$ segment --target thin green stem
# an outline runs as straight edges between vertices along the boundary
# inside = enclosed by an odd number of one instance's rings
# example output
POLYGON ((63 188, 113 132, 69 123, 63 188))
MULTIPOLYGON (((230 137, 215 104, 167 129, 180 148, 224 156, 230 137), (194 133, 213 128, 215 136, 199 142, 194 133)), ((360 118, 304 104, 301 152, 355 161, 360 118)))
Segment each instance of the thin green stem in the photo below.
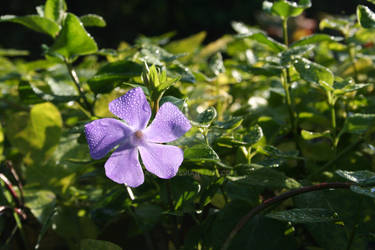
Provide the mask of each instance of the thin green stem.
POLYGON ((283 18, 282 21, 283 31, 284 43, 287 47, 289 43, 288 40, 288 25, 287 27, 288 18, 283 18))
POLYGON ((291 127, 292 131, 295 136, 296 139, 297 137, 297 130, 296 119, 294 110, 292 100, 289 89, 291 89, 290 88, 287 75, 287 69, 283 69, 281 79, 282 85, 284 89, 285 93, 285 99, 288 109, 290 119, 291 127))
POLYGON ((92 106, 88 101, 88 99, 87 99, 77 74, 73 67, 71 63, 67 61, 65 61, 65 64, 68 70, 69 74, 73 81, 79 93, 80 97, 83 101, 84 105, 83 106, 81 102, 78 102, 78 103, 90 112, 91 116, 95 116, 95 114, 92 106))
POLYGON ((311 192, 320 190, 336 188, 343 188, 348 189, 352 185, 356 185, 352 183, 321 183, 315 185, 303 187, 301 188, 292 190, 279 195, 265 201, 261 204, 249 211, 249 213, 244 216, 240 220, 231 232, 225 241, 221 249, 222 250, 227 250, 232 240, 236 235, 246 224, 252 218, 259 213, 273 205, 285 200, 303 193, 311 192))
POLYGON ((336 153, 339 140, 339 136, 337 134, 336 115, 335 104, 336 102, 333 96, 333 93, 329 91, 327 91, 328 102, 331 118, 331 125, 332 129, 331 133, 332 137, 332 145, 335 155, 336 153))

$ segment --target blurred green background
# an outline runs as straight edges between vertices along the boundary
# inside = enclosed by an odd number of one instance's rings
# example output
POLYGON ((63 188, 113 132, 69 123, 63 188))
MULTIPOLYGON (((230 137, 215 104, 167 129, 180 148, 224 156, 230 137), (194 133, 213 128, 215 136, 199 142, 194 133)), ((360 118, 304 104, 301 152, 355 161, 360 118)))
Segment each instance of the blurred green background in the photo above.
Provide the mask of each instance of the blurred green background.
MULTIPOLYGON (((101 1, 79 0, 67 0, 68 10, 78 15, 93 13, 103 16, 107 23, 107 28, 89 28, 89 32, 94 36, 100 48, 116 48, 121 41, 132 43, 139 34, 150 36, 159 35, 171 31, 177 31, 176 39, 188 36, 203 30, 207 31, 207 37, 206 42, 212 41, 227 33, 233 33, 230 24, 233 20, 252 25, 262 25, 263 19, 259 17, 263 0, 234 0, 226 1, 204 0, 155 0, 151 1, 141 0, 111 0, 101 1)), ((20 25, 9 23, 0 23, 0 47, 7 48, 13 48, 31 50, 31 57, 39 57, 41 52, 40 43, 50 44, 49 37, 28 30, 20 25)), ((312 0, 312 8, 307 10, 306 16, 311 18, 318 19, 326 13, 335 14, 354 14, 357 4, 365 4, 371 7, 375 6, 364 0, 312 0)), ((44 4, 44 0, 1 0, 0 15, 8 14, 21 15, 32 14, 36 12, 34 6, 44 4)))

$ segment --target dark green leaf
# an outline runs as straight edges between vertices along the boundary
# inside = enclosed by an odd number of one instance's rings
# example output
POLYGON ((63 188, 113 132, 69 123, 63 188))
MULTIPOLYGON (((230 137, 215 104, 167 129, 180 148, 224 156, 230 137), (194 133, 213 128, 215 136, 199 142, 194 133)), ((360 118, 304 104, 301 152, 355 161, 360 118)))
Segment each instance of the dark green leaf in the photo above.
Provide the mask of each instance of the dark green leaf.
POLYGON ((160 106, 167 102, 171 102, 172 103, 176 106, 181 110, 187 109, 187 104, 186 99, 181 99, 171 96, 163 96, 160 102, 160 106))
POLYGON ((216 128, 227 130, 235 129, 236 128, 242 124, 243 118, 237 117, 233 117, 232 119, 225 121, 221 122, 217 122, 219 121, 214 122, 213 126, 216 128))
POLYGON ((79 18, 69 12, 66 17, 61 31, 57 37, 54 43, 50 49, 50 52, 59 54, 63 56, 67 59, 72 59, 77 56, 95 53, 98 50, 96 42, 84 28, 79 18))
POLYGON ((217 154, 211 147, 206 144, 198 144, 188 148, 184 151, 184 157, 186 160, 193 161, 215 160, 219 160, 219 156, 217 154))
POLYGON ((375 123, 375 114, 367 114, 353 113, 349 113, 349 114, 345 122, 343 130, 346 132, 356 134, 361 134, 365 132, 372 127, 375 123))
POLYGON ((101 16, 94 14, 86 14, 88 15, 81 16, 80 19, 82 23, 85 27, 93 26, 98 27, 104 27, 106 26, 106 22, 105 21, 101 16))
POLYGON ((80 243, 80 249, 83 250, 89 250, 87 249, 94 250, 122 250, 122 248, 115 244, 111 242, 102 240, 88 239, 82 239, 80 243))
POLYGON ((375 185, 375 173, 367 170, 351 171, 341 170, 337 170, 336 173, 337 174, 345 179, 358 184, 363 185, 375 185))
POLYGON ((248 38, 256 41, 266 46, 272 50, 273 51, 279 53, 277 52, 281 52, 287 49, 287 47, 283 44, 282 44, 271 38, 262 33, 255 33, 257 34, 246 35, 248 34, 240 35, 238 36, 241 38, 248 38))
POLYGON ((358 5, 357 10, 357 17, 358 21, 362 27, 367 28, 375 28, 375 13, 372 11, 366 6, 362 5, 358 5))
POLYGON ((36 15, 28 15, 20 17, 19 17, 12 15, 6 15, 4 16, 0 16, 0 22, 11 22, 21 24, 35 31, 47 34, 53 37, 55 37, 59 31, 60 29, 58 25, 53 21, 47 18, 36 15))
POLYGON ((322 85, 325 89, 326 85, 332 86, 332 85, 334 81, 334 76, 332 72, 327 68, 323 66, 316 63, 312 62, 307 59, 299 57, 297 58, 296 58, 292 61, 294 66, 300 75, 302 79, 322 85))
POLYGON ((275 212, 267 214, 266 217, 272 218, 277 220, 296 223, 309 223, 328 222, 337 220, 337 217, 336 213, 331 210, 327 209, 319 208, 303 208, 301 209, 297 208, 296 208, 288 210, 275 212))
POLYGON ((281 65, 285 67, 287 67, 290 61, 296 56, 301 56, 308 53, 309 52, 314 48, 314 45, 313 45, 309 44, 311 45, 296 46, 287 50, 282 52, 281 55, 281 65))
POLYGON ((335 42, 340 41, 344 38, 338 37, 336 37, 325 34, 312 34, 314 35, 307 36, 291 44, 290 47, 294 47, 317 43, 325 41, 330 41, 335 42))
POLYGON ((298 151, 284 152, 275 147, 270 145, 267 145, 263 147, 263 149, 267 155, 274 156, 279 158, 290 159, 304 159, 300 157, 298 157, 298 151))
POLYGON ((39 222, 43 224, 43 223, 47 222, 48 218, 53 210, 55 206, 56 202, 56 198, 54 193, 48 190, 34 189, 29 188, 26 186, 24 190, 25 199, 26 205, 31 211, 33 215, 37 218, 39 222))
POLYGON ((287 188, 291 189, 300 187, 301 186, 299 182, 292 178, 288 177, 283 173, 274 169, 264 167, 256 170, 252 172, 245 176, 231 176, 227 178, 232 181, 237 183, 244 184, 252 186, 257 186, 275 188, 287 188))
MULTIPOLYGON (((354 192, 363 195, 373 198, 375 198, 375 187, 362 187, 353 185, 349 188, 354 192)), ((375 181, 373 181, 374 184, 372 185, 375 185, 375 181)))
POLYGON ((204 111, 200 113, 199 114, 196 121, 197 122, 202 125, 204 126, 208 126, 216 119, 217 113, 215 108, 213 107, 209 107, 204 111))
POLYGON ((117 82, 122 82, 127 81, 131 78, 141 76, 143 70, 143 66, 134 62, 126 60, 119 61, 108 63, 101 68, 99 70, 95 76, 88 80, 89 85, 91 89, 94 93, 105 93, 110 92, 113 88, 113 84, 117 82))
POLYGON ((258 125, 254 125, 256 126, 251 127, 247 133, 245 135, 243 139, 244 141, 245 142, 251 145, 253 145, 260 141, 263 136, 263 132, 261 127, 258 125))

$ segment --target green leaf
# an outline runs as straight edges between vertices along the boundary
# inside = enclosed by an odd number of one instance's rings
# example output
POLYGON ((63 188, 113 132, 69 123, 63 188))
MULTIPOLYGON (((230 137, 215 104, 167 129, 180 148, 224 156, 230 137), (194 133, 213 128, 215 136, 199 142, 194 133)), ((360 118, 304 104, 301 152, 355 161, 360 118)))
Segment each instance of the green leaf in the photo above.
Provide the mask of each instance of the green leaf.
POLYGON ((44 7, 44 17, 49 19, 59 24, 61 23, 62 19, 67 8, 66 5, 65 0, 47 0, 44 7))
POLYGON ((299 188, 301 185, 299 182, 292 178, 288 177, 283 173, 274 169, 264 167, 251 172, 245 176, 232 176, 226 177, 230 180, 237 183, 242 184, 253 186, 257 186, 273 188, 287 188, 291 189, 295 188, 299 188))
POLYGON ((322 31, 323 30, 326 28, 327 28, 339 31, 346 36, 349 36, 350 31, 353 24, 348 19, 340 18, 325 18, 320 22, 319 27, 322 31))
POLYGON ((375 124, 375 114, 367 114, 353 113, 349 113, 344 125, 343 131, 355 134, 361 134, 367 131, 372 126, 375 124))
POLYGON ((225 72, 225 69, 223 60, 222 56, 220 52, 217 52, 210 61, 209 63, 209 67, 216 77, 217 76, 220 74, 225 72))
POLYGON ((180 99, 173 96, 163 96, 161 100, 160 101, 160 106, 167 102, 171 102, 172 103, 176 106, 181 110, 183 111, 187 109, 187 100, 185 99, 180 99))
POLYGON ((333 86, 334 90, 333 94, 337 96, 339 95, 343 95, 343 94, 359 90, 360 89, 365 88, 369 86, 371 86, 371 84, 364 84, 366 83, 359 84, 355 84, 353 80, 349 79, 341 82, 338 82, 336 81, 333 86))
POLYGON ((217 112, 215 108, 213 107, 209 107, 204 111, 200 113, 199 114, 196 121, 197 122, 201 125, 205 127, 211 126, 209 125, 215 120, 217 116, 217 112))
POLYGON ((122 82, 127 81, 131 78, 141 76, 143 70, 143 66, 137 63, 130 61, 124 60, 108 63, 101 67, 95 76, 88 80, 89 85, 91 90, 95 93, 107 93, 111 91, 113 87, 116 82, 122 82))
POLYGON ((80 243, 80 249, 83 250, 89 250, 87 249, 94 250, 122 250, 122 248, 115 244, 111 242, 102 240, 88 239, 82 239, 80 243))
POLYGON ((344 39, 340 37, 336 37, 325 34, 312 34, 314 35, 307 36, 291 44, 290 47, 294 47, 306 45, 311 44, 319 43, 325 41, 330 41, 335 42, 343 40, 344 39))
POLYGON ((106 22, 105 21, 101 16, 94 14, 86 14, 88 15, 81 16, 80 19, 82 23, 85 27, 93 26, 98 27, 104 27, 106 26, 106 22))
POLYGON ((273 51, 278 53, 283 51, 287 49, 287 47, 283 44, 280 43, 273 39, 262 33, 258 33, 249 35, 246 34, 237 36, 240 38, 248 38, 256 41, 263 45, 267 46, 267 47, 273 51))
POLYGON ((375 188, 373 187, 362 187, 353 185, 350 187, 351 191, 352 191, 359 194, 367 196, 373 198, 375 198, 375 188))
POLYGON ((237 33, 242 34, 244 34, 251 35, 255 33, 263 33, 263 31, 259 29, 248 26, 241 22, 236 22, 234 21, 230 23, 232 27, 237 33))
POLYGON ((332 86, 332 85, 334 81, 334 76, 332 72, 327 68, 319 64, 312 62, 307 59, 299 57, 297 58, 296 58, 292 61, 294 66, 300 75, 302 79, 319 84, 326 88, 326 85, 332 86))
POLYGON ((375 28, 375 13, 372 11, 366 6, 362 5, 358 5, 357 8, 357 17, 358 21, 362 27, 370 29, 371 28, 375 28))
POLYGON ((206 33, 207 32, 203 31, 201 32, 184 39, 170 42, 165 48, 168 51, 172 53, 178 54, 179 53, 191 53, 198 49, 201 44, 205 38, 206 37, 206 33))
POLYGON ((301 135, 304 140, 312 140, 318 138, 325 137, 329 138, 330 136, 330 132, 331 131, 327 130, 323 132, 313 132, 302 129, 301 131, 301 135))
POLYGON ((96 42, 84 28, 79 18, 73 14, 68 13, 65 19, 61 32, 60 32, 50 50, 53 53, 57 53, 65 57, 65 59, 70 60, 77 56, 95 53, 98 49, 96 42))
POLYGON ((311 7, 311 1, 309 0, 300 0, 298 4, 294 2, 290 2, 285 0, 280 0, 273 3, 266 1, 263 4, 263 8, 266 10, 270 10, 272 14, 279 16, 282 18, 286 18, 293 17, 300 15, 304 10, 310 7, 311 7))
POLYGON ((310 45, 312 44, 308 45, 298 46, 291 48, 287 49, 287 50, 282 52, 281 55, 281 60, 280 64, 285 67, 287 67, 290 61, 296 56, 301 56, 308 53, 309 52, 314 48, 314 45, 310 45))
POLYGON ((29 115, 24 112, 15 113, 7 120, 6 129, 7 136, 13 146, 17 147, 21 152, 27 155, 27 163, 38 162, 50 156, 56 148, 60 139, 62 127, 62 119, 59 111, 52 103, 41 103, 33 106, 29 115))
POLYGON ((342 170, 338 170, 334 172, 349 181, 356 183, 360 185, 366 186, 371 185, 375 185, 375 173, 367 170, 351 171, 342 170))
POLYGON ((0 56, 8 56, 6 57, 15 56, 25 56, 29 55, 29 51, 24 50, 8 49, 0 49, 0 56))
POLYGON ((249 145, 253 145, 260 141, 263 136, 263 132, 261 127, 258 125, 254 125, 256 126, 251 127, 247 133, 245 134, 244 139, 243 137, 244 142, 248 143, 249 145))
POLYGON ((264 152, 268 155, 273 156, 278 158, 291 159, 302 159, 304 158, 298 157, 298 151, 284 152, 275 147, 270 145, 267 145, 263 147, 264 152))
POLYGON ((219 156, 217 154, 211 147, 206 144, 197 144, 193 146, 188 148, 184 151, 184 158, 187 160, 192 161, 196 161, 215 160, 219 160, 219 156))
POLYGON ((216 128, 226 130, 231 130, 236 128, 241 125, 242 121, 243 123, 243 118, 239 117, 234 117, 229 120, 224 121, 220 122, 218 121, 214 122, 213 126, 216 128))
POLYGON ((6 15, 4 16, 0 16, 0 22, 11 22, 20 24, 26 26, 26 27, 35 31, 47 34, 53 37, 55 37, 59 31, 60 29, 58 25, 53 21, 47 18, 36 15, 28 15, 20 17, 19 17, 12 15, 6 15))
POLYGON ((375 0, 367 0, 367 1, 373 3, 371 4, 375 4, 375 0))
POLYGON ((309 223, 328 222, 337 220, 337 214, 331 210, 327 209, 319 208, 296 208, 288 210, 275 212, 267 214, 266 217, 271 218, 282 221, 297 223, 309 223))
POLYGON ((40 223, 44 224, 47 220, 52 211, 56 204, 56 197, 54 193, 50 191, 46 190, 28 188, 26 185, 24 191, 25 201, 26 207, 28 207, 31 211, 33 215, 37 218, 40 223))

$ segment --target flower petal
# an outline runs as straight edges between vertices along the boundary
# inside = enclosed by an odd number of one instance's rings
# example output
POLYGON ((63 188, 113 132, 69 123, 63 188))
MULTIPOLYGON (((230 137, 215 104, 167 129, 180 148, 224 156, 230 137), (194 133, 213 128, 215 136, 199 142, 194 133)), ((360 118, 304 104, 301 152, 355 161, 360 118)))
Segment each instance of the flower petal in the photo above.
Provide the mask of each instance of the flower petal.
POLYGON ((156 115, 155 119, 152 121, 151 125, 144 130, 145 137, 147 141, 159 143, 164 143, 173 141, 185 134, 191 127, 189 120, 185 117, 183 113, 173 104, 169 102, 165 102, 161 107, 156 115))
POLYGON ((145 128, 150 118, 151 114, 151 109, 149 104, 143 91, 141 87, 137 87, 128 91, 126 94, 116 99, 109 103, 109 109, 113 114, 127 122, 127 124, 137 130, 140 130, 145 128))
POLYGON ((140 185, 144 182, 144 175, 140 164, 138 158, 138 151, 136 147, 132 147, 128 145, 123 145, 118 148, 109 158, 105 164, 105 168, 106 176, 115 182, 122 184, 126 184, 131 187, 136 187, 140 185))
POLYGON ((171 178, 175 176, 183 160, 183 150, 178 147, 170 145, 165 145, 150 143, 139 146, 139 148, 143 163, 148 171, 163 179, 167 179, 171 178))
POLYGON ((112 118, 104 118, 102 119, 95 120, 85 125, 85 132, 90 152, 91 157, 94 159, 99 159, 103 157, 113 148, 132 133, 132 131, 127 125, 120 121, 112 118))

